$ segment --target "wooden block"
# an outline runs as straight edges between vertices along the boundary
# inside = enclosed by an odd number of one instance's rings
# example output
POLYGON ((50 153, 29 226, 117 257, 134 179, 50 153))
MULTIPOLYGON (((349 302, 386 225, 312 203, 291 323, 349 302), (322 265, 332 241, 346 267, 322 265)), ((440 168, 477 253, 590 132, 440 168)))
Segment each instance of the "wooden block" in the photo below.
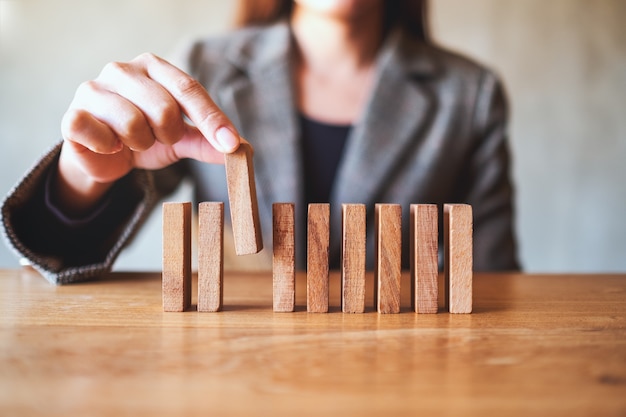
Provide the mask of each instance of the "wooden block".
POLYGON ((307 311, 313 313, 327 313, 329 308, 329 256, 330 234, 330 204, 325 203, 309 204, 308 209, 307 244, 307 311))
POLYGON ((216 312, 222 310, 223 300, 223 273, 224 251, 224 202, 204 202, 199 204, 198 218, 199 222, 198 233, 198 303, 197 307, 199 312, 216 312))
POLYGON ((400 287, 402 262, 401 258, 402 238, 402 210, 400 205, 394 204, 375 204, 375 211, 375 289, 377 309, 379 313, 400 313, 400 287))
POLYGON ((191 302, 191 202, 181 203, 165 202, 162 207, 163 225, 163 260, 162 283, 163 310, 169 312, 178 312, 186 310, 191 302))
POLYGON ((473 257, 472 253, 473 247, 472 241, 473 233, 472 206, 463 204, 444 204, 444 269, 446 293, 445 299, 447 308, 450 313, 472 313, 472 299, 473 257))
POLYGON ((438 207, 433 204, 412 204, 410 220, 410 255, 411 277, 411 296, 412 306, 417 313, 438 313, 438 207))
POLYGON ((292 203, 273 203, 273 310, 276 312, 293 312, 295 308, 295 205, 292 203))
POLYGON ((253 147, 247 142, 243 140, 238 149, 233 153, 225 155, 225 166, 228 192, 235 248, 237 255, 254 254, 262 250, 263 246, 261 228, 259 218, 253 164, 253 147))
POLYGON ((364 204, 342 204, 342 253, 341 266, 342 288, 342 311, 345 313, 363 313, 365 309, 365 278, 366 244, 366 209, 364 204))

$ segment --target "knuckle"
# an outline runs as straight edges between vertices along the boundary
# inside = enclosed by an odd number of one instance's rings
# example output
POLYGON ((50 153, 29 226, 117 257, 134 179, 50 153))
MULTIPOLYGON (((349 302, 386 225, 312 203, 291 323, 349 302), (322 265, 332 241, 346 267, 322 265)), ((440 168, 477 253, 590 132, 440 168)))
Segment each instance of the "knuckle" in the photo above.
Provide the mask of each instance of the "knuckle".
POLYGON ((120 134, 126 137, 132 138, 141 134, 145 132, 146 128, 146 124, 145 119, 135 112, 131 112, 130 114, 127 114, 123 121, 120 124, 120 134))
POLYGON ((114 73, 123 72, 127 70, 128 65, 125 63, 117 61, 107 63, 104 67, 103 70, 104 73, 114 73))
POLYGON ((161 111, 157 113, 155 118, 153 121, 155 130, 159 132, 159 138, 161 142, 169 144, 175 143, 179 140, 183 133, 183 123, 181 113, 170 107, 166 107, 161 111))
POLYGON ((81 149, 85 151, 89 150, 96 153, 105 153, 109 150, 110 145, 105 138, 93 134, 93 128, 92 124, 94 120, 87 111, 80 109, 70 109, 65 114, 62 120, 62 136, 64 140, 81 145, 81 149))
POLYGON ((154 122, 160 127, 166 127, 170 124, 177 123, 176 119, 180 119, 182 117, 178 109, 175 109, 170 105, 166 103, 154 103, 154 122))
POLYGON ((202 125, 208 127, 213 126, 217 126, 226 122, 226 118, 220 110, 216 108, 212 108, 207 110, 203 117, 201 121, 202 125))
POLYGON ((196 95, 200 94, 203 89, 202 85, 194 78, 190 77, 180 76, 174 84, 174 87, 177 95, 181 96, 196 95))
POLYGON ((134 72, 133 65, 130 63, 114 61, 106 64, 100 73, 99 78, 110 79, 108 80, 117 78, 121 76, 126 76, 134 72))
POLYGON ((151 64, 156 63, 160 61, 159 57, 153 53, 149 52, 145 52, 137 56, 133 61, 135 62, 139 62, 145 64, 151 64))
POLYGON ((92 95, 93 94, 100 90, 100 87, 98 83, 94 80, 90 80, 88 81, 82 82, 78 87, 77 89, 76 96, 92 95))
POLYGON ((62 134, 64 138, 68 139, 75 136, 76 134, 85 130, 90 119, 89 115, 85 110, 79 109, 69 109, 64 115, 62 121, 62 134))
POLYGON ((147 150, 154 142, 154 138, 152 132, 145 119, 142 115, 135 113, 128 115, 120 125, 119 129, 120 129, 119 135, 125 139, 124 142, 128 143, 132 149, 140 151, 147 150))

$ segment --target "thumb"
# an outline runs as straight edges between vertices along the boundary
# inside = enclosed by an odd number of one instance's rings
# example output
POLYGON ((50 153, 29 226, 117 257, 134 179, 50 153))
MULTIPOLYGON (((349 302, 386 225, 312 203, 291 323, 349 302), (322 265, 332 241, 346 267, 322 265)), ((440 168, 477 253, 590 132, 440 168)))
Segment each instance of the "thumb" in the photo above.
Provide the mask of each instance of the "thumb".
POLYGON ((182 138, 176 143, 171 146, 178 159, 189 158, 208 163, 220 164, 224 164, 224 154, 213 146, 203 135, 197 127, 189 125, 186 125, 185 132, 182 138))
POLYGON ((186 124, 184 133, 181 139, 174 144, 169 145, 156 141, 149 150, 141 152, 133 152, 135 166, 139 168, 150 169, 159 169, 170 165, 181 159, 189 158, 208 163, 219 164, 224 164, 224 154, 211 145, 196 127, 186 124))

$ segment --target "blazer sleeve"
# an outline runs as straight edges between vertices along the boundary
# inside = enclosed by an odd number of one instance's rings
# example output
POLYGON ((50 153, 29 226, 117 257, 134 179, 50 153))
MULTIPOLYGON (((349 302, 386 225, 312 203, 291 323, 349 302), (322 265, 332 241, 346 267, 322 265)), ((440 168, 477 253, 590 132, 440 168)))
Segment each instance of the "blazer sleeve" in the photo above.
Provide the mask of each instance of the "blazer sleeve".
POLYGON ((152 172, 144 170, 134 170, 115 184, 95 211, 83 218, 69 220, 52 207, 47 190, 48 184, 55 175, 61 144, 57 144, 37 162, 8 195, 2 205, 2 223, 6 240, 11 248, 44 276, 51 283, 64 284, 92 279, 109 272, 120 251, 126 246, 162 196, 172 191, 183 177, 178 166, 174 166, 160 172, 152 172), (160 181, 154 178, 166 178, 160 181))
POLYGON ((459 188, 461 196, 459 201, 465 201, 473 206, 474 228, 474 269, 478 271, 499 270, 520 270, 517 254, 516 240, 514 230, 514 191, 510 177, 511 159, 509 154, 507 132, 508 104, 502 84, 491 72, 485 71, 482 78, 473 117, 474 133, 470 150, 470 157, 464 170, 459 188))

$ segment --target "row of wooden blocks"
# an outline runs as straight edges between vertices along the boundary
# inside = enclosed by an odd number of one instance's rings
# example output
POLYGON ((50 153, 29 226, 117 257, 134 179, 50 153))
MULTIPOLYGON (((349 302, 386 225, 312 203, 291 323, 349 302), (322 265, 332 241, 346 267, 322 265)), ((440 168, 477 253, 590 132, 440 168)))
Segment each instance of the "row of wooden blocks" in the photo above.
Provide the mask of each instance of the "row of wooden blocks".
MULTIPOLYGON (((191 303, 191 203, 170 203, 163 203, 163 311, 185 311, 191 303)), ((472 307, 472 206, 461 204, 445 204, 444 209, 444 264, 446 309, 451 313, 471 313, 472 307)), ((416 313, 438 313, 438 212, 436 204, 412 204, 410 210, 411 302, 416 313)), ((379 313, 398 313, 400 309, 401 254, 401 206, 394 204, 375 204, 375 289, 377 309, 379 313)), ((220 311, 223 303, 224 204, 220 202, 203 202, 198 207, 198 311, 220 311)), ((366 229, 366 206, 361 204, 343 204, 342 209, 341 296, 343 313, 361 313, 365 311, 366 229)), ((329 274, 330 204, 309 204, 307 236, 307 311, 318 313, 329 312, 329 274)), ((275 312, 291 312, 295 310, 295 207, 293 203, 274 203, 273 208, 273 307, 275 312)))

